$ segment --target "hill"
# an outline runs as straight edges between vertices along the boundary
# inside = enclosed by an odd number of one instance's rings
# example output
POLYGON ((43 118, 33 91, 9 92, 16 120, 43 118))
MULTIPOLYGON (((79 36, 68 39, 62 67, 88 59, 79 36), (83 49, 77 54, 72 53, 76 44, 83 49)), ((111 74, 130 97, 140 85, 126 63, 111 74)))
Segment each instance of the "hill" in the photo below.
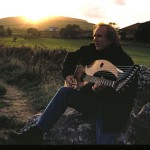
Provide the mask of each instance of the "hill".
POLYGON ((3 26, 8 27, 12 29, 26 29, 32 27, 34 27, 40 30, 43 30, 48 28, 49 27, 57 27, 58 29, 59 31, 59 29, 64 27, 68 24, 78 24, 81 28, 85 30, 92 29, 93 29, 94 24, 90 23, 89 23, 86 21, 81 19, 66 17, 60 16, 48 17, 40 20, 36 23, 26 19, 25 17, 20 16, 18 17, 9 17, 0 19, 0 25, 5 25, 3 26))

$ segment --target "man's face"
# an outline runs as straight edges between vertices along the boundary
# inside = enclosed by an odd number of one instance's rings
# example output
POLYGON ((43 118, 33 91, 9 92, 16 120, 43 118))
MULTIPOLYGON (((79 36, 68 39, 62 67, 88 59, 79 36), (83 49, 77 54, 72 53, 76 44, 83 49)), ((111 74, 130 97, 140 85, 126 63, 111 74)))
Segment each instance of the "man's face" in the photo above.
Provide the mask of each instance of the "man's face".
POLYGON ((96 50, 100 50, 104 48, 110 44, 111 42, 111 41, 107 36, 107 27, 103 26, 99 26, 101 27, 98 27, 95 31, 93 35, 93 40, 95 44, 96 48, 96 50))

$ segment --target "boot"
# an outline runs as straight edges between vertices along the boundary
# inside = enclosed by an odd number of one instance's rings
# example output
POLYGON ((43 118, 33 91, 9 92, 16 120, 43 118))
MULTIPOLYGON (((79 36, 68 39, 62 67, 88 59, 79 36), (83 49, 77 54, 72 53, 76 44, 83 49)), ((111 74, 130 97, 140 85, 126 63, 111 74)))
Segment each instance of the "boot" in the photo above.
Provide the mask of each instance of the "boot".
POLYGON ((43 133, 41 129, 37 126, 31 126, 30 128, 23 131, 24 132, 18 133, 16 132, 11 134, 10 137, 15 143, 15 144, 20 145, 41 145, 42 143, 43 137, 43 133))

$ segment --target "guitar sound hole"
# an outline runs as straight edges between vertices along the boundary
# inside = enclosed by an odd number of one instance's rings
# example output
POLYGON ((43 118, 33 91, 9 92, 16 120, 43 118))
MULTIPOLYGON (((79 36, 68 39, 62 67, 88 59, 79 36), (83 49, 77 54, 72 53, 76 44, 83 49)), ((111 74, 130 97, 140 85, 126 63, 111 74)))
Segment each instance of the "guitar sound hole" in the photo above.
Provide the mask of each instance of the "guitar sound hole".
POLYGON ((100 66, 100 68, 102 68, 104 64, 105 63, 101 63, 100 66))

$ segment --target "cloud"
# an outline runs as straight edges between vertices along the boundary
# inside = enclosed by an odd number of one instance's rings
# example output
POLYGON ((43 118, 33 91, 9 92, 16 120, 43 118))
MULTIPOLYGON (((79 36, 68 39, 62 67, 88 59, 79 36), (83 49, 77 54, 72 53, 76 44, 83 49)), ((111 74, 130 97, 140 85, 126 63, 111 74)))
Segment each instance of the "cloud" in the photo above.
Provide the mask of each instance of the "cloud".
POLYGON ((82 9, 82 12, 83 16, 90 18, 104 18, 105 16, 105 14, 102 9, 99 8, 101 7, 94 6, 96 7, 91 7, 87 8, 87 7, 82 9))
POLYGON ((113 0, 114 4, 119 5, 125 5, 125 0, 113 0))
POLYGON ((95 0, 93 4, 93 2, 89 0, 82 4, 81 8, 80 6, 81 9, 80 9, 83 16, 87 18, 96 19, 105 18, 106 16, 105 9, 104 9, 106 5, 106 2, 105 2, 101 0, 95 0))

